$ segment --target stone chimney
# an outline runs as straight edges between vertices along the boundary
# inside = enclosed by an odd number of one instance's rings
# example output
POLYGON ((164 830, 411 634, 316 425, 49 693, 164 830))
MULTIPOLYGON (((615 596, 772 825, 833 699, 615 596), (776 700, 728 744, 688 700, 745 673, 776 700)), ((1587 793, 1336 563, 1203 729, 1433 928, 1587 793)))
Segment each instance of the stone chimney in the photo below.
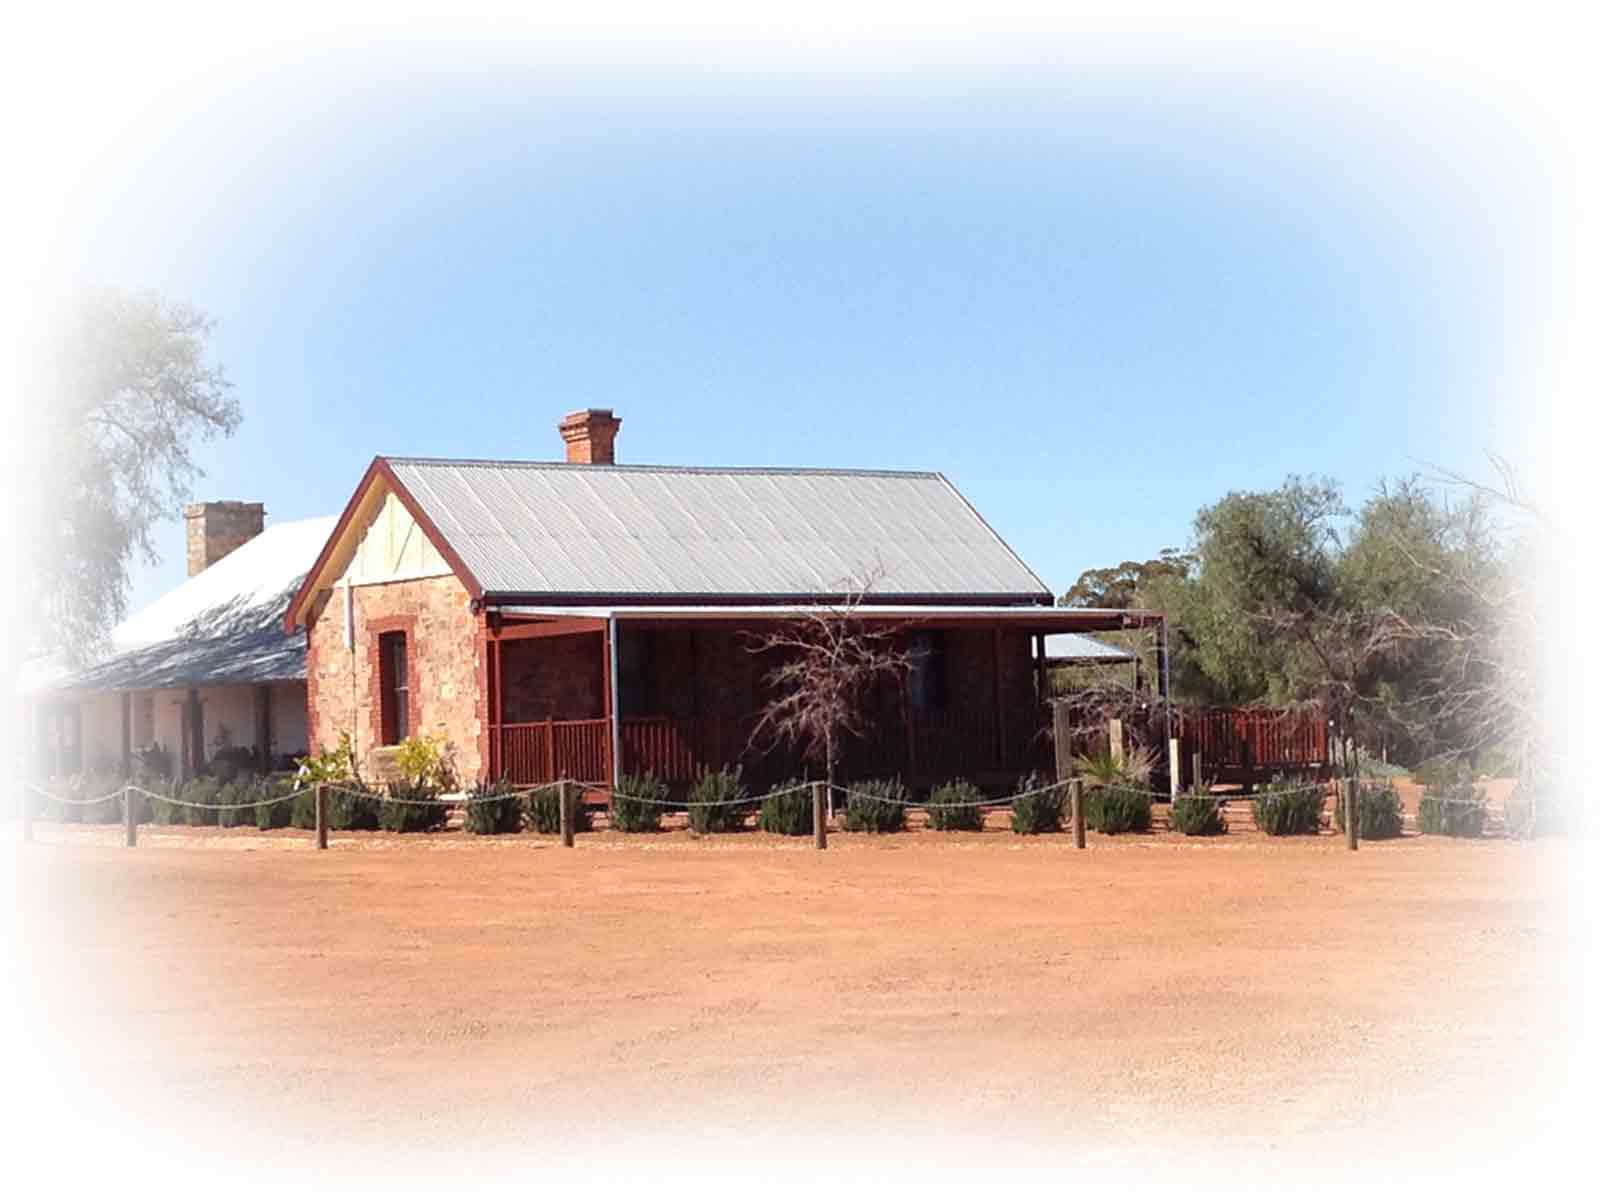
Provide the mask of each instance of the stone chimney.
POLYGON ((614 464, 614 442, 621 423, 609 409, 587 409, 566 414, 557 427, 566 444, 566 462, 576 464, 614 464))
POLYGON ((183 509, 186 525, 187 565, 189 577, 197 575, 261 532, 264 526, 264 505, 259 503, 221 501, 189 504, 183 509))

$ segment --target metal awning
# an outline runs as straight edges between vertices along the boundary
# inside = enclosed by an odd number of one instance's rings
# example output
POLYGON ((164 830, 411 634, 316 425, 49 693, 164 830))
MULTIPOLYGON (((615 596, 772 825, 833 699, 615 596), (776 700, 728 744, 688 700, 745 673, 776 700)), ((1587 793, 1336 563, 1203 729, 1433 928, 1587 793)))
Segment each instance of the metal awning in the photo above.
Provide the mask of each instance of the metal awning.
MULTIPOLYGON (((861 619, 879 622, 1004 625, 1033 633, 1104 631, 1160 625, 1164 615, 1150 610, 1097 609, 1030 606, 885 605, 863 604, 855 610, 861 619)), ((547 620, 582 619, 665 622, 757 622, 784 621, 841 610, 827 605, 713 605, 529 606, 489 606, 504 617, 522 620, 547 620)))

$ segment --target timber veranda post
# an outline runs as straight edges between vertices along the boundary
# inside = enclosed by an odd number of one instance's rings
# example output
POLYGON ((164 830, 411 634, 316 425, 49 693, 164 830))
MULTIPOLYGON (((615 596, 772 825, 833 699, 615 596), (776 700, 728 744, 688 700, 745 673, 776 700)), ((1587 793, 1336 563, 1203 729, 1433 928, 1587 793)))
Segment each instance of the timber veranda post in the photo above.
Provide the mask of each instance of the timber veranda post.
POLYGON ((1068 784, 1069 791, 1070 813, 1075 849, 1086 849, 1086 835, 1083 811, 1083 780, 1079 777, 1073 777, 1068 784))
POLYGON ((575 846, 575 784, 569 780, 561 780, 558 785, 559 790, 558 797, 560 816, 561 839, 563 846, 569 848, 575 846))
POLYGON ((811 785, 812 797, 814 836, 814 847, 819 850, 827 849, 827 818, 826 809, 828 786, 826 782, 815 782, 811 785))
POLYGON ((1358 850, 1359 841, 1359 780, 1353 776, 1344 781, 1344 798, 1347 848, 1352 851, 1358 850))

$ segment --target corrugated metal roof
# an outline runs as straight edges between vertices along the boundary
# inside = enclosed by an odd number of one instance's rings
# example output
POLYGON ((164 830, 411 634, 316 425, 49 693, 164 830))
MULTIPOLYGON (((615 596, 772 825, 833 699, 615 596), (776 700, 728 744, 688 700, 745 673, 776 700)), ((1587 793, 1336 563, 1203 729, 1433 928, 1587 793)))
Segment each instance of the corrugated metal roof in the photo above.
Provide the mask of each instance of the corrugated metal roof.
POLYGON ((208 569, 188 579, 112 629, 108 654, 79 670, 38 671, 32 689, 92 692, 277 682, 305 678, 305 636, 285 633, 283 621, 287 606, 336 524, 334 516, 271 525, 208 569))
POLYGON ((1133 661, 1136 656, 1132 651, 1077 633, 1048 633, 1045 638, 1045 654, 1048 659, 1077 660, 1109 663, 1133 661))
POLYGON ((1050 591, 941 474, 933 473, 791 469, 642 467, 389 458, 391 469, 487 593, 528 596, 801 597, 839 594, 879 567, 874 597, 980 597, 1030 602, 1048 598, 1050 591))

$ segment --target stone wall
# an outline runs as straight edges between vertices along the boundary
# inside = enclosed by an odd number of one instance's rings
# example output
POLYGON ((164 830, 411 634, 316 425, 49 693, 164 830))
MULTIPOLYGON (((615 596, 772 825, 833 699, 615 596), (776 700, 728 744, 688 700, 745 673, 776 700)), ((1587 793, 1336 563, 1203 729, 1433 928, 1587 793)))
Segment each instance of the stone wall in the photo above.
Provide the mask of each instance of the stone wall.
POLYGON ((480 620, 469 611, 467 591, 454 576, 357 586, 353 591, 353 651, 345 646, 344 589, 334 589, 319 598, 310 615, 307 661, 307 717, 311 749, 336 746, 342 732, 350 732, 364 772, 377 774, 372 752, 381 737, 375 642, 380 631, 401 628, 407 633, 413 735, 440 736, 452 745, 459 779, 469 785, 481 772, 487 737, 480 669, 483 634, 480 620))

